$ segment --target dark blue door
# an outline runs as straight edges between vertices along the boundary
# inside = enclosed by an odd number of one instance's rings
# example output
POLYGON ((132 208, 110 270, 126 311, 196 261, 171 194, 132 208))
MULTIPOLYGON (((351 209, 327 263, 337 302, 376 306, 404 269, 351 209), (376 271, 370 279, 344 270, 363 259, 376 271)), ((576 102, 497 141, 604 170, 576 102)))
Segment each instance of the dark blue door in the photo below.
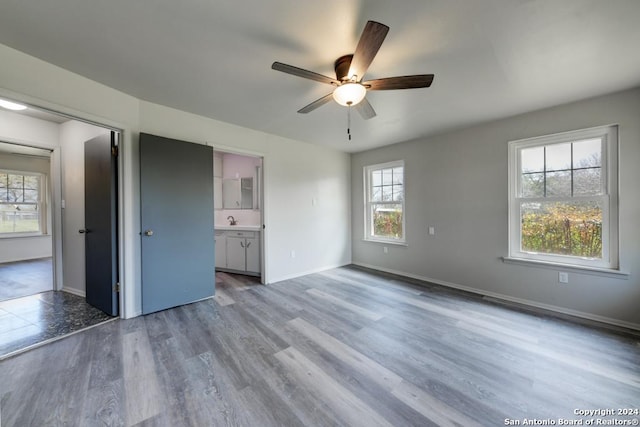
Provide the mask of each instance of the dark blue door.
POLYGON ((142 286, 142 310, 145 314, 197 301, 214 295, 215 283, 213 173, 213 151, 211 147, 140 133, 141 222, 142 286))
POLYGON ((85 234, 86 293, 86 302, 113 316, 118 315, 118 293, 116 287, 118 280, 117 208, 117 161, 116 132, 110 132, 110 134, 101 135, 85 142, 84 152, 85 160, 85 229, 79 231, 85 234))

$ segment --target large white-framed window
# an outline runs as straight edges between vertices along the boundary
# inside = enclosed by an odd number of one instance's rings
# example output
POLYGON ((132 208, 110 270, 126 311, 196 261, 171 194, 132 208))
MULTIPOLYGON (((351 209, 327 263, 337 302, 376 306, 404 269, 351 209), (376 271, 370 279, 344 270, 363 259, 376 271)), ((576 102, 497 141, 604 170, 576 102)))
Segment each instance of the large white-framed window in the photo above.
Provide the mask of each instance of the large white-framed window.
POLYGON ((46 233, 45 203, 44 191, 45 185, 45 178, 43 174, 29 172, 5 170, 0 170, 0 237, 14 237, 40 235, 46 233))
POLYGON ((405 235, 405 196, 404 161, 400 160, 380 164, 364 166, 365 233, 364 240, 403 244, 406 242, 405 235))
POLYGON ((513 258, 563 264, 569 266, 614 269, 618 269, 618 126, 604 126, 594 128, 510 142, 509 183, 509 256, 513 258))

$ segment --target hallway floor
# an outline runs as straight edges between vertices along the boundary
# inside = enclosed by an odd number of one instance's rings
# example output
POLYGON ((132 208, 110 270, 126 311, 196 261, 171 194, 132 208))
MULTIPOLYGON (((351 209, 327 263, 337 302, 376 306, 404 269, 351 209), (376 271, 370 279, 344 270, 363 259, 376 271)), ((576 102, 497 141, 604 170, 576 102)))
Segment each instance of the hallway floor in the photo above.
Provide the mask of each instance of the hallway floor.
POLYGON ((4 301, 0 301, 0 360, 22 350, 101 323, 113 318, 86 303, 84 298, 65 292, 48 291, 29 296, 4 301))
POLYGON ((0 301, 37 294, 38 293, 53 290, 52 262, 52 258, 44 258, 25 261, 2 263, 0 265, 0 301))

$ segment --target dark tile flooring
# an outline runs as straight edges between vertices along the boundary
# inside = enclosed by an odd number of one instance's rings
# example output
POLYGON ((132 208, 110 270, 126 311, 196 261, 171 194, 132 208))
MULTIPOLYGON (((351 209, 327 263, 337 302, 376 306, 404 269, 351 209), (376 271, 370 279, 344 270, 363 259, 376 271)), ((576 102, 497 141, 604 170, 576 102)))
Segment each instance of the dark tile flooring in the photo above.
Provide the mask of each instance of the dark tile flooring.
POLYGON ((10 299, 31 295, 41 292, 53 290, 52 263, 52 258, 42 258, 33 260, 5 263, 0 264, 0 301, 10 299))
POLYGON ((64 292, 53 292, 52 257, 32 260, 0 264, 0 360, 25 349, 103 322, 112 318, 99 310, 87 304, 84 298, 64 292))
POLYGON ((65 292, 48 291, 34 295, 0 302, 0 360, 28 348, 104 322, 113 318, 87 304, 84 298, 65 292))

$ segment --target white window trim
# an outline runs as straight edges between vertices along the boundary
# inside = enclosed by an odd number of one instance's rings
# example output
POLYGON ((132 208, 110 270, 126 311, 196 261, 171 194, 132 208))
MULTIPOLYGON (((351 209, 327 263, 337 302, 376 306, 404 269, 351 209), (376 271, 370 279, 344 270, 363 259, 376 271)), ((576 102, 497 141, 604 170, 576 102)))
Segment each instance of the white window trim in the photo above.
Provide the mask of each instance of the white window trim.
MULTIPOLYGON (((406 246, 406 172, 404 160, 399 160, 378 164, 370 165, 363 167, 364 199, 364 241, 406 246), (403 184, 402 217, 402 225, 403 235, 401 239, 388 238, 373 236, 371 231, 372 229, 371 203, 370 196, 370 189, 371 171, 380 169, 393 168, 396 167, 403 167, 403 184)), ((398 204, 398 202, 393 202, 393 204, 398 204)))
MULTIPOLYGON (((36 172, 20 170, 4 169, 0 169, 0 173, 5 173, 26 176, 37 176, 39 183, 38 201, 37 203, 39 215, 39 231, 31 232, 16 232, 0 233, 0 239, 26 238, 31 237, 37 237, 47 235, 47 204, 46 189, 48 184, 47 181, 47 175, 40 172, 36 172)), ((8 203, 0 202, 0 204, 6 204, 8 203)), ((34 203, 25 203, 29 205, 34 203)))
MULTIPOLYGON (((529 261, 537 264, 544 263, 556 266, 565 266, 577 269, 607 271, 619 271, 618 177, 618 125, 609 125, 514 141, 509 141, 509 161, 508 165, 509 175, 508 185, 509 197, 509 255, 503 259, 524 262, 529 261), (569 256, 532 253, 521 251, 520 213, 519 209, 520 161, 519 151, 524 148, 535 146, 571 142, 600 136, 603 140, 601 165, 606 172, 602 174, 604 195, 595 197, 587 197, 591 199, 600 198, 603 204, 603 225, 602 230, 603 256, 601 260, 569 256)), ((545 198, 540 200, 548 201, 579 200, 579 196, 568 198, 545 198)), ((526 200, 534 201, 533 197, 526 200)))

